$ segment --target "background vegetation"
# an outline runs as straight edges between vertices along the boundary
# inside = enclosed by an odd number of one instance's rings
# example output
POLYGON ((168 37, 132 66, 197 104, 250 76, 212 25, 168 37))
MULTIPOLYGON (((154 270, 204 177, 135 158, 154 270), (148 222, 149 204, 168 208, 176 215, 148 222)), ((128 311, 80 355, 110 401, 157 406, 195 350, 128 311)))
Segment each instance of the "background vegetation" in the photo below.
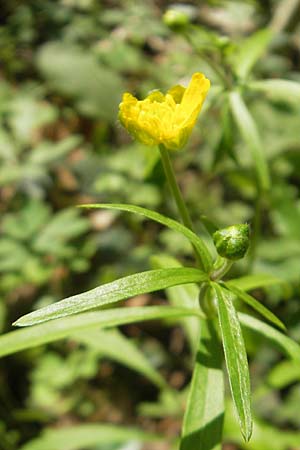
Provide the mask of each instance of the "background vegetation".
MULTIPOLYGON (((234 276, 250 273, 271 273, 285 282, 252 293, 280 317, 295 340, 300 341, 299 267, 300 255, 300 141, 299 137, 300 93, 298 84, 260 84, 263 79, 283 79, 300 83, 300 14, 298 1, 216 1, 188 2, 184 10, 194 24, 191 29, 175 26, 162 17, 170 5, 168 1, 66 0, 3 0, 1 4, 0 51, 0 275, 0 328, 2 333, 12 330, 11 323, 22 314, 128 274, 151 267, 150 255, 168 253, 187 263, 191 257, 189 245, 175 233, 152 222, 127 214, 103 210, 83 213, 74 206, 83 203, 104 202, 131 203, 154 209, 172 217, 176 211, 168 196, 157 150, 132 142, 117 121, 118 104, 125 90, 142 97, 150 90, 187 82, 194 71, 202 71, 212 82, 212 88, 201 117, 186 150, 173 156, 178 177, 193 218, 201 232, 199 213, 212 229, 248 221, 256 231, 257 238, 247 259, 235 265, 230 274, 234 276), (228 94, 238 83, 250 113, 241 123, 241 115, 228 100, 228 94), (257 147, 263 149, 267 173, 251 156, 257 147), (267 197, 262 194, 266 179, 271 179, 271 190, 267 197)), ((66 450, 73 449, 116 450, 170 450, 180 429, 183 411, 173 405, 163 382, 184 394, 191 375, 191 355, 181 327, 173 323, 149 322, 125 326, 119 331, 92 333, 15 354, 0 361, 0 448, 4 450, 66 450), (154 438, 152 432, 164 437, 148 444, 154 438)), ((283 450, 300 448, 300 364, 287 361, 264 341, 245 334, 252 378, 253 404, 258 430, 250 444, 243 443, 233 414, 228 414, 225 427, 226 449, 283 450)), ((124 307, 168 303, 165 294, 143 295, 127 301, 124 307)))

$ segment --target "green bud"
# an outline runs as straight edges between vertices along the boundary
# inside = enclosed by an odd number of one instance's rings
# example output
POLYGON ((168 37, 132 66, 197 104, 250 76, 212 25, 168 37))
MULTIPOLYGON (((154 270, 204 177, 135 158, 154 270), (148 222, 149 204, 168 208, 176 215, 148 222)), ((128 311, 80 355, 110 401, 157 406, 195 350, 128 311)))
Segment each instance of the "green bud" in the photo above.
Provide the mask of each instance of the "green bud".
POLYGON ((249 245, 249 226, 246 224, 238 224, 217 231, 213 234, 213 238, 218 254, 223 257, 230 260, 236 260, 240 259, 244 257, 248 249, 249 245))
POLYGON ((193 9, 190 5, 175 5, 169 8, 165 13, 163 17, 164 23, 170 28, 174 30, 180 30, 186 27, 190 23, 192 19, 194 14, 193 9))

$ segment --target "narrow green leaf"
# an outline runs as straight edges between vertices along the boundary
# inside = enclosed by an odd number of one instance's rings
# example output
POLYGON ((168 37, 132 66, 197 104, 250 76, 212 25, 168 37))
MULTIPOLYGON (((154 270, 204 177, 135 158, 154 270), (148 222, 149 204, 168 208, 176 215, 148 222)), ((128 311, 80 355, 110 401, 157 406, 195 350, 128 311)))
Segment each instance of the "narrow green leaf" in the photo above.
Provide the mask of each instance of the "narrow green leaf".
POLYGON ((299 361, 291 360, 286 360, 277 364, 271 371, 268 375, 268 384, 274 388, 278 389, 282 389, 293 383, 300 381, 300 366, 299 361))
POLYGON ((5 356, 20 351, 68 337, 79 331, 88 330, 95 328, 107 328, 130 323, 161 319, 176 318, 180 319, 185 316, 200 315, 199 310, 187 308, 180 308, 165 306, 152 306, 150 307, 142 307, 118 308, 100 311, 88 312, 60 319, 23 329, 10 332, 0 336, 0 357, 5 356))
POLYGON ((188 228, 176 221, 172 219, 162 215, 154 211, 149 210, 138 206, 125 204, 88 204, 84 205, 78 205, 82 208, 109 209, 116 209, 116 210, 129 212, 144 216, 152 220, 162 224, 184 235, 198 251, 201 257, 205 271, 208 273, 212 266, 212 258, 206 246, 199 236, 198 236, 188 228))
POLYGON ((253 163, 255 167, 257 175, 257 179, 260 187, 263 190, 269 190, 270 186, 270 178, 267 163, 265 159, 263 146, 255 123, 240 93, 236 91, 230 93, 230 103, 233 116, 243 138, 248 146, 252 156, 253 163))
POLYGON ((168 389, 168 385, 162 376, 153 368, 148 360, 144 355, 131 340, 123 335, 116 329, 112 330, 98 330, 86 331, 70 335, 75 341, 85 345, 95 353, 102 355, 120 363, 140 373, 149 379, 160 389, 168 389))
POLYGON ((251 398, 249 371, 246 350, 237 313, 233 305, 230 292, 225 289, 220 287, 217 283, 211 283, 216 293, 219 319, 225 356, 231 391, 234 402, 239 419, 241 430, 245 441, 249 441, 252 431, 251 398))
POLYGON ((233 64, 235 72, 240 78, 246 78, 255 64, 263 55, 266 51, 269 44, 273 36, 273 33, 271 29, 265 28, 258 31, 252 34, 241 43, 237 51, 234 55, 233 60, 233 64))
POLYGON ((231 287, 232 286, 245 291, 270 286, 275 284, 279 284, 284 282, 284 281, 272 275, 268 274, 255 274, 237 278, 238 279, 232 279, 226 282, 227 286, 231 287))
POLYGON ((253 90, 265 93, 270 99, 283 101, 288 103, 288 102, 299 105, 300 99, 300 83, 295 81, 280 79, 268 79, 264 80, 254 81, 249 83, 248 87, 253 90))
POLYGON ((222 366, 223 358, 218 337, 215 328, 215 324, 211 321, 201 320, 201 333, 197 355, 184 418, 182 434, 180 446, 180 450, 221 450, 224 413, 224 384, 222 366))
MULTIPOLYGON (((187 285, 183 285, 171 287, 166 289, 166 293, 169 300, 172 305, 178 307, 195 308, 199 308, 199 303, 198 299, 199 295, 199 287, 195 284, 189 284, 187 285)), ((198 317, 184 317, 181 322, 189 343, 190 348, 193 354, 195 355, 198 347, 199 333, 200 329, 199 327, 200 323, 198 317)), ((174 258, 164 255, 156 255, 151 258, 151 263, 154 268, 159 268, 182 267, 182 265, 174 258)))
POLYGON ((75 295, 21 317, 13 324, 19 326, 27 326, 37 324, 48 320, 66 316, 120 301, 136 295, 157 291, 171 286, 189 283, 194 283, 201 282, 207 279, 207 275, 203 272, 197 269, 187 268, 173 268, 169 269, 162 269, 143 272, 125 277, 101 286, 81 294, 75 295))
POLYGON ((41 436, 30 441, 18 449, 21 450, 80 450, 84 448, 97 447, 101 445, 102 450, 111 444, 125 443, 129 441, 153 442, 162 439, 159 436, 132 428, 127 428, 114 425, 101 425, 93 423, 94 424, 77 424, 74 426, 55 428, 46 430, 41 436))
POLYGON ((239 313, 238 316, 242 326, 264 337, 270 341, 280 350, 286 355, 292 359, 300 361, 300 347, 297 343, 287 336, 265 323, 253 317, 243 313, 239 313))
POLYGON ((229 283, 224 283, 224 285, 240 299, 250 306, 264 317, 269 321, 275 325, 283 330, 287 329, 286 328, 284 324, 283 324, 281 320, 262 304, 253 297, 240 289, 229 283))

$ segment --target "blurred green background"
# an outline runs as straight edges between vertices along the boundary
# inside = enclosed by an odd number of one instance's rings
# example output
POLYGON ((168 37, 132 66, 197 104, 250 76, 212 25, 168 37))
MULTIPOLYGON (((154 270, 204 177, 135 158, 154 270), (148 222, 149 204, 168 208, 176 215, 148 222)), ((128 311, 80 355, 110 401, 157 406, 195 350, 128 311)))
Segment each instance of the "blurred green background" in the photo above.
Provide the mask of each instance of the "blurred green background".
MULTIPOLYGON (((2 0, 0 16, 0 301, 0 329, 3 334, 12 329, 11 323, 22 314, 136 271, 150 269, 150 255, 168 253, 186 262, 192 261, 189 245, 174 232, 132 215, 106 211, 80 212, 75 206, 82 203, 103 202, 133 203, 176 217, 176 211, 166 188, 157 150, 132 141, 117 121, 118 104, 124 91, 129 91, 141 98, 153 89, 166 89, 175 84, 186 84, 194 72, 201 71, 212 81, 212 87, 203 111, 186 150, 172 155, 180 184, 199 232, 201 215, 212 229, 242 222, 253 222, 259 194, 251 150, 250 122, 240 127, 229 109, 228 92, 239 85, 253 119, 270 173, 271 193, 260 203, 261 219, 255 250, 245 261, 235 265, 230 274, 234 276, 250 273, 270 273, 284 280, 283 284, 253 293, 283 320, 293 338, 300 341, 300 200, 300 92, 300 20, 299 2, 289 0, 209 1, 187 2, 112 0, 2 0), (259 88, 259 80, 282 79, 294 81, 293 87, 284 85, 259 88), (171 5, 180 18, 179 24, 170 13, 163 17, 171 5)), ((2 359, 0 363, 0 450, 55 450, 168 450, 177 446, 173 442, 180 430, 182 414, 144 373, 145 361, 160 372, 171 387, 184 393, 191 376, 191 359, 182 330, 178 325, 151 323, 123 327, 120 333, 110 333, 43 346, 2 359), (86 426, 99 423, 138 429, 165 436, 160 442, 142 443, 148 438, 124 433, 124 428, 108 429, 98 437, 97 430, 86 426), (127 359, 117 351, 125 343, 129 346, 127 359)), ((284 450, 300 448, 300 366, 285 360, 265 343, 246 335, 253 389, 253 407, 262 434, 247 445, 242 443, 234 421, 229 417, 225 432, 226 443, 223 449, 284 450)), ((163 304, 166 300, 163 292, 152 296, 146 295, 127 301, 125 305, 163 304)))

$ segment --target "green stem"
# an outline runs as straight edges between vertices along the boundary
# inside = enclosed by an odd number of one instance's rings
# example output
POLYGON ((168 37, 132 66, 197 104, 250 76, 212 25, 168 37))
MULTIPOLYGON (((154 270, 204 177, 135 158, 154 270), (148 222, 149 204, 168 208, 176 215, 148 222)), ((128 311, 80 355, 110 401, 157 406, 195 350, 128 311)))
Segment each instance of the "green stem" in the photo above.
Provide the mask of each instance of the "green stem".
MULTIPOLYGON (((168 150, 161 144, 159 147, 161 157, 164 170, 168 183, 170 189, 177 206, 182 221, 185 226, 193 231, 194 229, 193 224, 188 211, 180 190, 175 177, 168 150)), ((207 264, 203 260, 202 256, 198 250, 195 246, 193 246, 196 259, 198 264, 201 269, 207 269, 207 264)), ((203 250, 207 251, 204 247, 203 250)))
POLYGON ((257 196, 255 204, 255 208, 253 224, 252 237, 250 249, 249 268, 250 273, 253 269, 253 265, 255 261, 257 251, 257 247, 258 243, 261 233, 261 224, 262 204, 263 200, 262 197, 262 193, 258 188, 257 196))
POLYGON ((217 261, 210 275, 210 280, 215 281, 221 279, 230 269, 232 267, 233 261, 231 261, 225 258, 219 257, 218 257, 217 261))
POLYGON ((188 32, 184 32, 183 35, 187 41, 198 55, 208 64, 215 73, 219 79, 222 84, 229 89, 232 87, 230 82, 227 78, 226 74, 222 71, 212 58, 204 51, 200 49, 196 46, 188 32))
POLYGON ((193 224, 188 211, 175 177, 169 154, 169 152, 163 145, 159 145, 160 154, 162 159, 163 168, 171 191, 177 206, 180 215, 183 223, 185 226, 193 231, 194 229, 193 224))

